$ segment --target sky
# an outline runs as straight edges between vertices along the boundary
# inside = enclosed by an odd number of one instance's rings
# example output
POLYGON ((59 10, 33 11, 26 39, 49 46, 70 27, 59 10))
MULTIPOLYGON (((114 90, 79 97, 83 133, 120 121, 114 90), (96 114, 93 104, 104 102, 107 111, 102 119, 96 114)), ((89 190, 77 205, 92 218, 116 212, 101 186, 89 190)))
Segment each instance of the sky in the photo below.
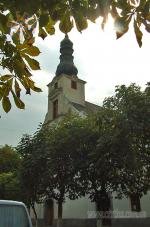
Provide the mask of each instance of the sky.
MULTIPOLYGON (((134 33, 131 28, 128 33, 118 40, 116 39, 111 20, 110 19, 104 31, 101 30, 99 19, 96 24, 90 23, 87 29, 80 34, 75 28, 69 33, 69 37, 73 43, 74 53, 74 62, 78 70, 78 77, 86 81, 85 93, 86 101, 101 105, 104 99, 105 98, 113 95, 115 91, 115 86, 123 84, 128 85, 135 83, 144 89, 145 84, 150 81, 149 60, 150 47, 149 34, 144 32, 142 49, 138 47, 134 33)), ((44 41, 39 37, 36 41, 36 45, 40 48, 41 53, 37 59, 40 63, 41 69, 33 73, 33 77, 36 82, 36 85, 42 88, 43 92, 41 93, 33 93, 30 95, 26 95, 22 91, 22 98, 26 105, 25 110, 20 110, 13 106, 10 112, 5 114, 0 104, 0 145, 9 144, 7 145, 17 146, 23 134, 33 134, 38 127, 39 123, 43 122, 47 111, 48 93, 47 84, 52 80, 55 75, 56 68, 59 63, 59 57, 60 41, 64 38, 64 34, 60 32, 57 26, 55 35, 47 37, 44 41)))

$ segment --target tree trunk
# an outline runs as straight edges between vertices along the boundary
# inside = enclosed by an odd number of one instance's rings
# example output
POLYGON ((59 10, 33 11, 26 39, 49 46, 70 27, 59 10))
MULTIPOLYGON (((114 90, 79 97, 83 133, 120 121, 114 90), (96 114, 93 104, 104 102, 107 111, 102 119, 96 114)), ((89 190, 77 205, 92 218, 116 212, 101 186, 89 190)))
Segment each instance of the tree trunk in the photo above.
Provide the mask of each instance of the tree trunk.
POLYGON ((36 210, 34 205, 33 203, 32 208, 34 214, 35 220, 35 227, 38 227, 38 219, 36 210))
POLYGON ((97 210, 96 208, 97 214, 97 227, 110 227, 111 225, 111 206, 110 199, 107 193, 100 193, 99 201, 98 199, 96 202, 96 206, 97 210))
POLYGON ((27 207, 29 215, 30 215, 31 209, 30 210, 31 206, 29 205, 27 205, 27 207))
POLYGON ((63 209, 63 205, 62 201, 58 201, 58 214, 57 227, 62 227, 62 217, 63 209))

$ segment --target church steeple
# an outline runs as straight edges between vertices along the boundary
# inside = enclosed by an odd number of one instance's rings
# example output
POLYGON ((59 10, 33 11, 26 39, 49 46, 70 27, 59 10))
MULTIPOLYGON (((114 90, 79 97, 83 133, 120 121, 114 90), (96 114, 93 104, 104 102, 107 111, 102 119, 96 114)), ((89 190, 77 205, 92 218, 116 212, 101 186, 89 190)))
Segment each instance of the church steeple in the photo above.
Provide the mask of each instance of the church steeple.
POLYGON ((60 54, 61 52, 60 58, 60 62, 58 66, 57 65, 56 76, 58 76, 62 74, 71 75, 69 76, 73 75, 77 75, 78 73, 78 71, 75 65, 74 64, 73 59, 74 59, 73 55, 72 55, 74 51, 73 48, 73 44, 69 38, 67 34, 66 34, 64 39, 61 41, 60 48, 60 54))

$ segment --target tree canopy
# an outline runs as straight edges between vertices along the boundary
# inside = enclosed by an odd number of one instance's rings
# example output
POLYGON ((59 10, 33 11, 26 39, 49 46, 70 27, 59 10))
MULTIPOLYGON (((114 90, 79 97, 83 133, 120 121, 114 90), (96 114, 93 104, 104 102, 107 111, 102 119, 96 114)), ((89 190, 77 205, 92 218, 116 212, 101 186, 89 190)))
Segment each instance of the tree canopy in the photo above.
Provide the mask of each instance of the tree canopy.
POLYGON ((34 82, 32 79, 32 70, 36 70, 40 69, 39 62, 33 58, 37 56, 41 53, 35 45, 35 39, 37 35, 43 39, 48 35, 53 35, 55 32, 55 24, 59 22, 59 29, 65 34, 71 31, 71 29, 75 26, 79 32, 81 32, 88 27, 88 20, 94 22, 99 17, 103 18, 101 24, 103 29, 107 22, 108 16, 111 15, 114 20, 114 25, 116 32, 116 37, 119 38, 128 32, 130 24, 133 25, 137 41, 140 47, 142 46, 143 26, 147 32, 150 32, 150 0, 54 0, 50 1, 46 0, 41 0, 25 2, 24 0, 1 0, 0 7, 0 65, 4 72, 0 76, 0 99, 5 112, 9 112, 11 108, 11 101, 10 96, 12 95, 16 106, 19 108, 24 109, 25 105, 21 98, 21 91, 24 87, 26 94, 31 94, 31 90, 40 93, 41 89, 36 87, 34 82))
MULTIPOLYGON (((116 87, 115 94, 111 97, 105 99, 103 104, 98 113, 85 117, 81 117, 70 114, 58 122, 54 122, 50 125, 44 125, 35 133, 33 137, 27 136, 22 139, 18 148, 24 159, 22 169, 24 185, 29 185, 25 188, 32 202, 38 201, 41 198, 52 198, 56 200, 58 204, 58 218, 62 219, 62 214, 63 204, 67 197, 73 200, 83 196, 88 195, 90 200, 96 203, 98 211, 108 212, 111 208, 110 196, 114 193, 117 198, 127 197, 140 199, 149 190, 150 184, 150 132, 149 128, 150 122, 150 87, 148 83, 144 91, 139 86, 132 84, 129 86, 122 85, 116 87)), ((112 220, 103 218, 101 223, 110 225, 112 220)))
POLYGON ((146 193, 149 187, 149 174, 150 152, 150 133, 149 129, 150 123, 149 119, 150 115, 149 84, 144 91, 141 91, 140 87, 135 85, 136 84, 132 84, 127 87, 124 85, 116 87, 116 92, 114 96, 109 98, 104 101, 104 107, 108 110, 112 110, 114 113, 114 121, 112 125, 113 129, 113 136, 111 142, 111 147, 114 157, 118 157, 117 166, 119 174, 118 179, 120 178, 120 183, 118 186, 118 192, 120 188, 124 195, 128 196, 127 197, 133 193, 137 194, 141 196, 146 193), (118 154, 117 156, 116 151, 118 154))
POLYGON ((4 199, 19 200, 21 199, 20 186, 18 170, 19 170, 21 163, 20 155, 16 152, 16 150, 11 147, 7 145, 6 145, 0 148, 0 199, 4 199))
POLYGON ((28 196, 30 205, 34 207, 34 203, 40 201, 40 199, 50 198, 54 199, 58 204, 58 217, 61 221, 62 216, 63 206, 62 206, 65 201, 67 197, 73 200, 85 195, 85 189, 87 185, 84 184, 84 179, 81 179, 79 173, 80 169, 79 166, 83 165, 83 161, 86 162, 87 151, 92 148, 96 141, 95 133, 89 125, 87 119, 83 119, 77 116, 69 115, 56 125, 55 124, 47 127, 43 126, 33 137, 27 136, 23 137, 17 149, 23 156, 22 169, 22 181, 24 185, 29 187, 24 187, 24 190, 28 196))
POLYGON ((20 158, 18 154, 15 149, 14 149, 11 147, 7 145, 0 147, 0 173, 7 172, 5 173, 16 171, 14 170, 18 169, 20 162, 20 158))

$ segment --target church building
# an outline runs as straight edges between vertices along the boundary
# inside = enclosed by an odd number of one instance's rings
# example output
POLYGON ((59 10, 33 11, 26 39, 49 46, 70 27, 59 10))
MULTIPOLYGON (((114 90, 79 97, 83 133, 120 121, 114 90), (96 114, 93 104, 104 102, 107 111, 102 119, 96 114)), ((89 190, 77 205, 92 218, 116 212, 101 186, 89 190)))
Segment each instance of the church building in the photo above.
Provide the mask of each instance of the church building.
MULTIPOLYGON (((50 124, 58 121, 69 112, 77 113, 81 116, 85 116, 92 113, 96 112, 100 110, 100 106, 98 106, 85 100, 85 88, 86 82, 78 77, 78 71, 74 63, 73 58, 73 44, 69 38, 66 34, 65 37, 61 42, 60 47, 60 62, 57 67, 55 76, 52 80, 48 85, 48 110, 45 119, 44 124, 50 124)), ((95 204, 90 202, 89 198, 81 198, 74 201, 68 200, 64 203, 63 207, 63 211, 64 227, 68 226, 69 227, 95 227, 96 225, 95 216, 94 212, 96 209, 95 204)), ((140 202, 141 218, 136 219, 124 217, 124 221, 120 223, 120 218, 118 218, 116 211, 120 214, 119 211, 124 215, 129 211, 136 212, 139 207, 139 201, 132 201, 125 199, 120 200, 115 198, 115 196, 111 196, 112 205, 111 209, 116 212, 113 212, 113 217, 118 219, 112 226, 130 227, 134 225, 138 227, 139 226, 146 227, 149 222, 150 225, 150 194, 142 197, 140 202), (143 216, 144 214, 147 218, 143 220, 143 216), (141 213, 144 211, 146 213, 141 213)), ((44 220, 47 226, 51 226, 57 218, 57 206, 55 201, 50 200, 45 202, 44 206, 37 206, 38 219, 44 220)))

